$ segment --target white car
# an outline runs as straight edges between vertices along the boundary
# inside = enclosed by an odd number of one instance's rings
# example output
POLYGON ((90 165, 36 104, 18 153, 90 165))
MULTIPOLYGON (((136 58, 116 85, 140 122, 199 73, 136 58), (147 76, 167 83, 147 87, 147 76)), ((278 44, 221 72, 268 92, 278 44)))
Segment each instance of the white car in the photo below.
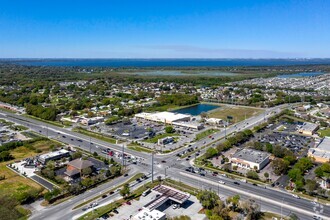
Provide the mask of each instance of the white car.
POLYGON ((225 182, 221 180, 218 182, 221 184, 225 184, 225 182))
POLYGON ((176 205, 175 203, 172 207, 173 209, 177 209, 178 207, 177 203, 176 205))
POLYGON ((297 195, 295 194, 294 194, 292 194, 293 197, 299 199, 301 198, 297 195))

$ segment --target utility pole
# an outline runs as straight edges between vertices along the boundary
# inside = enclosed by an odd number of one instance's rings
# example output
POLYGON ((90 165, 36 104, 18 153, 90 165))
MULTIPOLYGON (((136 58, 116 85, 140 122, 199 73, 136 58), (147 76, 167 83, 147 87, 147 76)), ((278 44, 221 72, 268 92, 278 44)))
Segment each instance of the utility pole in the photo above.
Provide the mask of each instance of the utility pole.
POLYGON ((154 154, 153 151, 151 155, 152 157, 152 161, 151 159, 152 165, 151 166, 151 170, 152 184, 154 181, 154 154))
POLYGON ((124 144, 122 144, 122 165, 124 169, 125 164, 123 163, 125 162, 124 157, 124 144))
POLYGON ((90 153, 92 153, 91 148, 91 136, 90 138, 89 145, 90 149, 90 153))

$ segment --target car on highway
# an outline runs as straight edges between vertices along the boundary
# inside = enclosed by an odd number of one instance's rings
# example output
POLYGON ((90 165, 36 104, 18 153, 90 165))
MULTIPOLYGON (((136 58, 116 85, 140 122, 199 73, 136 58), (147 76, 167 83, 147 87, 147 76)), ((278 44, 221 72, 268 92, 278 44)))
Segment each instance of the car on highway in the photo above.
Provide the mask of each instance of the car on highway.
POLYGON ((221 184, 225 184, 225 182, 221 180, 218 182, 221 184))
POLYGON ((111 195, 115 193, 112 191, 108 193, 110 194, 108 195, 111 195))
POLYGON ((161 163, 166 163, 166 161, 164 160, 162 160, 161 163))
POLYGON ((236 181, 232 182, 236 185, 240 185, 240 183, 236 181))
POLYGON ((106 198, 107 196, 105 193, 103 196, 102 194, 102 198, 106 198))
POLYGON ((127 177, 129 175, 126 173, 125 172, 124 177, 127 177))
POLYGON ((213 171, 212 176, 217 176, 218 174, 218 172, 214 172, 213 171))
POLYGON ((292 194, 293 197, 299 199, 301 198, 297 195, 295 194, 294 194, 292 194))

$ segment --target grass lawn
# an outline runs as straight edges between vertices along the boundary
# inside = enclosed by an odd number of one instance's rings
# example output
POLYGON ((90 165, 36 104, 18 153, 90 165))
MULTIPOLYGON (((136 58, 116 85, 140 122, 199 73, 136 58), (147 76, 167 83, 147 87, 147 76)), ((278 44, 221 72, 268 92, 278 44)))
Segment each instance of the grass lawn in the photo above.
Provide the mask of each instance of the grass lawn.
MULTIPOLYGON (((12 198, 17 201, 19 201, 25 198, 27 194, 33 192, 37 194, 43 192, 44 188, 35 182, 27 178, 21 176, 6 167, 6 164, 10 163, 14 161, 22 159, 28 157, 32 157, 38 154, 34 151, 23 146, 15 149, 10 152, 14 156, 15 160, 0 163, 0 174, 5 176, 5 180, 0 180, 0 195, 4 197, 8 197, 12 198)), ((43 141, 39 141, 32 144, 32 146, 44 152, 48 151, 50 145, 54 143, 48 139, 43 141)), ((13 212, 19 212, 23 217, 30 213, 26 210, 20 206, 11 207, 16 211, 13 212)), ((0 220, 1 218, 1 212, 0 214, 0 220)))
MULTIPOLYGON (((6 179, 1 181, 0 182, 0 195, 10 195, 16 197, 28 190, 33 189, 41 190, 43 187, 31 180, 23 177, 17 174, 5 166, 8 163, 37 155, 38 154, 34 151, 23 146, 15 149, 10 152, 15 159, 11 161, 3 162, 0 163, 0 174, 5 175, 6 179)), ((49 151, 49 146, 55 143, 49 140, 45 140, 43 141, 39 141, 32 144, 32 146, 41 151, 45 152, 49 151)), ((56 142, 55 145, 59 145, 56 142)))
POLYGON ((247 107, 238 106, 228 107, 230 106, 225 106, 221 108, 219 108, 217 109, 208 113, 208 117, 213 118, 217 118, 225 120, 227 120, 227 116, 232 116, 233 118, 233 122, 236 123, 240 121, 245 120, 245 118, 249 118, 253 116, 257 115, 263 112, 265 110, 260 109, 247 107))
POLYGON ((62 123, 55 121, 50 121, 39 118, 31 115, 25 114, 23 115, 26 117, 27 117, 43 122, 54 125, 58 127, 62 127, 63 129, 64 125, 62 123))
POLYGON ((140 145, 134 144, 129 144, 127 147, 130 149, 140 152, 144 152, 149 153, 153 152, 153 150, 148 148, 142 147, 140 145))
POLYGON ((159 138, 160 139, 167 137, 175 137, 180 135, 173 133, 175 134, 163 133, 165 134, 161 134, 149 139, 145 140, 145 142, 152 143, 157 143, 159 138))
POLYGON ((320 137, 326 137, 324 136, 330 137, 330 128, 329 128, 322 130, 321 129, 317 132, 319 133, 320 137))
POLYGON ((73 129, 73 131, 89 136, 94 138, 99 139, 103 141, 110 142, 108 143, 116 144, 116 139, 109 137, 105 135, 102 135, 98 133, 90 131, 87 130, 79 127, 77 127, 73 129))
POLYGON ((220 131, 217 129, 210 129, 208 130, 207 130, 197 134, 195 140, 196 141, 198 141, 214 133, 220 131))

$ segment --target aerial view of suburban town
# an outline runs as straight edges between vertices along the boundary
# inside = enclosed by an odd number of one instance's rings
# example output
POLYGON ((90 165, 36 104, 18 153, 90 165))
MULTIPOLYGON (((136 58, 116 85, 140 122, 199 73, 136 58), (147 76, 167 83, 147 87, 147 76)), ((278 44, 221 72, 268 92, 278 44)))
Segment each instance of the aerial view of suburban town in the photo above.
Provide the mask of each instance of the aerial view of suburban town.
POLYGON ((237 0, 233 1, 140 1, 66 2, 61 0, 54 2, 4 2, 0 14, 0 27, 3 32, 0 43, 0 220, 93 220, 98 219, 135 220, 330 220, 330 53, 329 46, 330 32, 328 27, 330 2, 321 0, 309 1, 284 0, 246 1, 237 0))

